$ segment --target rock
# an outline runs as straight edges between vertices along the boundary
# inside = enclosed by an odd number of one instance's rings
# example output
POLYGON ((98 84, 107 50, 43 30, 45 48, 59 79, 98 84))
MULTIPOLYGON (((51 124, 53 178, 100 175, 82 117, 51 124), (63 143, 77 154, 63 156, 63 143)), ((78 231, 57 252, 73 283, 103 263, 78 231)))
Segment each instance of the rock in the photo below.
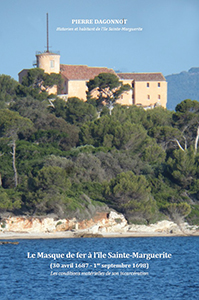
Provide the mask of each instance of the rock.
POLYGON ((94 233, 79 233, 75 235, 75 237, 80 238, 101 238, 104 236, 98 233, 92 234, 94 233))
POLYGON ((89 233, 93 234, 97 234, 99 231, 99 225, 97 224, 95 225, 90 228, 89 229, 89 233))
POLYGON ((3 241, 0 241, 0 245, 9 244, 17 245, 20 243, 18 242, 3 241))

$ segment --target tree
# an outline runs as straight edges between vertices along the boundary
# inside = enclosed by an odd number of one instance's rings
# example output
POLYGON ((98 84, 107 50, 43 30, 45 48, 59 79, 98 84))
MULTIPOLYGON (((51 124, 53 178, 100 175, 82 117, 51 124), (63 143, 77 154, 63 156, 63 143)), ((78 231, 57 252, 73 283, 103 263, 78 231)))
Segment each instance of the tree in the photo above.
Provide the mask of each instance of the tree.
POLYGON ((10 110, 12 110, 19 113, 22 117, 29 118, 35 125, 41 121, 42 120, 43 122, 46 118, 47 113, 48 115, 48 103, 45 101, 40 101, 36 99, 35 99, 29 95, 26 97, 20 98, 13 102, 11 106, 10 105, 10 110))
POLYGON ((171 126, 153 126, 148 132, 149 136, 156 139, 156 142, 162 146, 163 150, 167 151, 165 150, 176 148, 177 144, 180 139, 181 142, 182 138, 182 134, 180 130, 171 126))
POLYGON ((129 221, 147 221, 147 224, 154 217, 156 210, 156 205, 154 200, 151 195, 150 191, 151 191, 148 183, 146 179, 143 175, 136 176, 133 172, 129 171, 124 173, 121 173, 114 178, 110 182, 106 187, 105 192, 105 197, 110 201, 114 208, 115 208, 121 212, 126 216, 129 221))
POLYGON ((162 107, 157 107, 155 108, 150 110, 150 109, 145 111, 145 113, 142 118, 142 123, 145 128, 149 131, 153 128, 155 128, 158 126, 172 126, 172 120, 173 112, 169 111, 162 107))
POLYGON ((130 150, 136 152, 139 148, 143 146, 145 141, 147 137, 147 133, 145 129, 139 124, 133 124, 129 121, 127 121, 122 124, 117 119, 112 116, 106 115, 94 121, 85 124, 81 127, 80 136, 80 142, 85 145, 86 144, 94 145, 96 147, 104 146, 109 148, 114 147, 118 149, 123 149, 130 150))
POLYGON ((6 138, 7 142, 10 147, 12 147, 12 152, 9 153, 12 155, 12 162, 14 174, 15 187, 17 187, 18 183, 18 175, 16 165, 16 143, 18 139, 18 133, 26 130, 32 127, 32 123, 29 119, 21 117, 18 113, 10 111, 6 109, 2 109, 4 110, 0 110, 0 133, 2 137, 6 138))
POLYGON ((194 100, 186 99, 176 106, 176 113, 173 114, 173 119, 175 123, 175 126, 180 129, 184 143, 182 144, 178 139, 174 138, 178 146, 182 151, 186 151, 188 147, 188 146, 193 145, 194 147, 195 152, 194 150, 195 156, 196 154, 198 149, 199 133, 199 102, 194 100))
POLYGON ((10 77, 11 76, 5 75, 0 75, 0 108, 5 108, 5 105, 15 100, 16 96, 17 86, 18 88, 19 83, 10 77))
POLYGON ((28 89, 21 89, 21 92, 28 93, 33 96, 39 95, 41 92, 45 94, 43 95, 46 96, 46 92, 48 92, 50 88, 54 86, 54 85, 58 86, 59 89, 61 89, 62 81, 61 75, 59 74, 53 73, 49 74, 45 73, 43 69, 38 68, 28 69, 27 75, 23 77, 22 84, 23 87, 28 87, 28 89))
POLYGON ((180 202, 182 203, 172 203, 168 204, 162 209, 164 213, 168 215, 180 228, 183 231, 181 227, 181 224, 186 216, 188 216, 191 212, 191 208, 189 204, 185 202, 180 202))
POLYGON ((35 126, 38 130, 32 134, 29 140, 35 141, 39 143, 44 143, 42 144, 48 143, 53 144, 53 145, 58 147, 62 150, 68 150, 77 145, 79 138, 79 129, 78 127, 67 122, 63 119, 62 118, 58 118, 54 115, 50 114, 46 114, 44 119, 37 120, 35 124, 35 126))
POLYGON ((53 102, 53 108, 52 105, 49 109, 49 110, 51 113, 56 115, 56 117, 60 117, 64 119, 66 119, 67 102, 57 97, 53 102))
POLYGON ((196 164, 194 151, 191 147, 186 151, 182 151, 178 149, 173 152, 172 157, 169 157, 168 162, 167 160, 168 171, 172 179, 179 185, 184 189, 190 189, 191 187, 194 183, 196 179, 197 166, 196 164))
MULTIPOLYGON (((30 199, 26 198, 25 205, 34 210, 34 213, 48 213, 52 212, 56 213, 60 216, 63 217, 65 209, 65 205, 67 205, 67 200, 66 191, 70 189, 71 185, 70 181, 68 178, 65 170, 59 167, 55 166, 44 166, 38 173, 34 178, 29 178, 28 183, 28 188, 31 192, 30 199)), ((27 195, 27 191, 25 194, 27 195)))
POLYGON ((1 187, 0 188, 0 212, 3 211, 11 211, 15 209, 20 209, 21 207, 21 197, 20 193, 12 190, 13 189, 8 190, 4 189, 1 187))
POLYGON ((109 109, 110 116, 113 108, 114 104, 124 92, 129 91, 131 88, 129 84, 127 84, 123 85, 119 80, 119 79, 116 75, 109 73, 100 73, 99 75, 87 82, 88 92, 87 94, 89 98, 92 93, 94 93, 94 95, 97 91, 97 96, 96 100, 98 105, 99 106, 105 103, 109 109))
MULTIPOLYGON (((73 124, 81 126, 84 123, 88 121, 90 121, 97 118, 97 112, 95 108, 90 104, 84 102, 78 98, 76 97, 73 97, 69 98, 66 104, 65 116, 65 120, 70 123, 73 124)), ((55 113, 56 115, 56 110, 55 113)))

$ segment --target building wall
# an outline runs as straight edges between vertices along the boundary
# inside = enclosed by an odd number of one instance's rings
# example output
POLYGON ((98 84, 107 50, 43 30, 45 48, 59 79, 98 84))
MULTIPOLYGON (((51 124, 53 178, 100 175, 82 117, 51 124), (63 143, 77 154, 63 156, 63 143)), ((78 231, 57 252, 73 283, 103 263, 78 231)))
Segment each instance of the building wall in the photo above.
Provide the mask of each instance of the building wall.
POLYGON ((37 61, 37 67, 42 69, 46 72, 45 73, 51 74, 49 73, 60 73, 60 55, 48 52, 46 52, 36 55, 37 61))
MULTIPOLYGON (((36 54, 37 62, 37 67, 43 69, 45 73, 51 74, 52 73, 60 74, 60 55, 48 52, 45 52, 37 55, 36 54)), ((57 94, 57 86, 53 86, 53 87, 48 89, 48 94, 57 94)))
MULTIPOLYGON (((122 94, 120 98, 117 101, 118 104, 125 105, 141 105, 146 107, 150 106, 153 107, 157 103, 166 109, 167 97, 167 81, 148 81, 150 82, 142 81, 134 81, 134 88, 122 94)), ((86 82, 88 81, 80 80, 65 80, 66 84, 64 89, 64 93, 68 95, 68 97, 77 97, 86 102, 86 93, 87 89, 86 82)), ((129 84, 132 88, 132 80, 122 80, 123 84, 129 84)), ((94 91, 93 97, 97 96, 94 91)))
POLYGON ((69 80, 68 83, 68 97, 77 97, 85 101, 87 100, 86 95, 87 88, 85 80, 69 80))
POLYGON ((142 81, 135 81, 134 84, 134 104, 139 105, 139 104, 143 106, 153 106, 157 103, 159 103, 162 107, 166 108, 167 98, 167 82, 165 81, 148 81, 150 82, 142 81))
MULTIPOLYGON (((132 99, 133 93, 132 89, 128 91, 123 93, 117 101, 117 103, 122 105, 126 105, 128 106, 133 104, 133 100, 132 99)), ((132 80, 121 80, 124 85, 127 84, 129 84, 132 88, 132 80)))
POLYGON ((18 75, 19 79, 19 83, 22 84, 23 78, 25 75, 26 77, 29 70, 27 69, 23 69, 18 75))

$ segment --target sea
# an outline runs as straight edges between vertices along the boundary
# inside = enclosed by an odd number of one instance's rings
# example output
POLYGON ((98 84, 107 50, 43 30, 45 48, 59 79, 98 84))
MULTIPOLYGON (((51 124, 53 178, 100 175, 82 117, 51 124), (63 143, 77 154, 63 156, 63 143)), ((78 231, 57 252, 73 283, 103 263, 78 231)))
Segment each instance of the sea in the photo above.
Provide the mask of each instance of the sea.
POLYGON ((199 237, 151 237, 137 238, 89 238, 57 239, 18 239, 19 244, 0 244, 0 300, 6 300, 82 300, 114 300, 136 300, 190 300, 199 299, 199 237))

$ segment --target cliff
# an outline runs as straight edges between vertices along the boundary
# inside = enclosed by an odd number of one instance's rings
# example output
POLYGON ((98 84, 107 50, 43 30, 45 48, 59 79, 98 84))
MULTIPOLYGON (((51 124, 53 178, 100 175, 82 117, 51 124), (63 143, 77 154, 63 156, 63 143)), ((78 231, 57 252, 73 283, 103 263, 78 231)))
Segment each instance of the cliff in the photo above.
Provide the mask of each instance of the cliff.
POLYGON ((113 235, 115 234, 128 236, 169 235, 176 234, 174 235, 191 234, 198 234, 197 228, 184 223, 180 226, 171 221, 165 220, 148 226, 144 225, 129 225, 123 215, 111 210, 111 213, 101 212, 96 213, 92 219, 79 221, 75 218, 71 219, 56 219, 52 217, 38 217, 12 216, 1 220, 0 227, 0 237, 2 238, 8 234, 27 234, 31 237, 32 235, 53 234, 58 237, 62 233, 61 237, 72 237, 82 233, 97 234, 101 234, 102 236, 113 235), (72 235, 66 235, 72 232, 72 235))

